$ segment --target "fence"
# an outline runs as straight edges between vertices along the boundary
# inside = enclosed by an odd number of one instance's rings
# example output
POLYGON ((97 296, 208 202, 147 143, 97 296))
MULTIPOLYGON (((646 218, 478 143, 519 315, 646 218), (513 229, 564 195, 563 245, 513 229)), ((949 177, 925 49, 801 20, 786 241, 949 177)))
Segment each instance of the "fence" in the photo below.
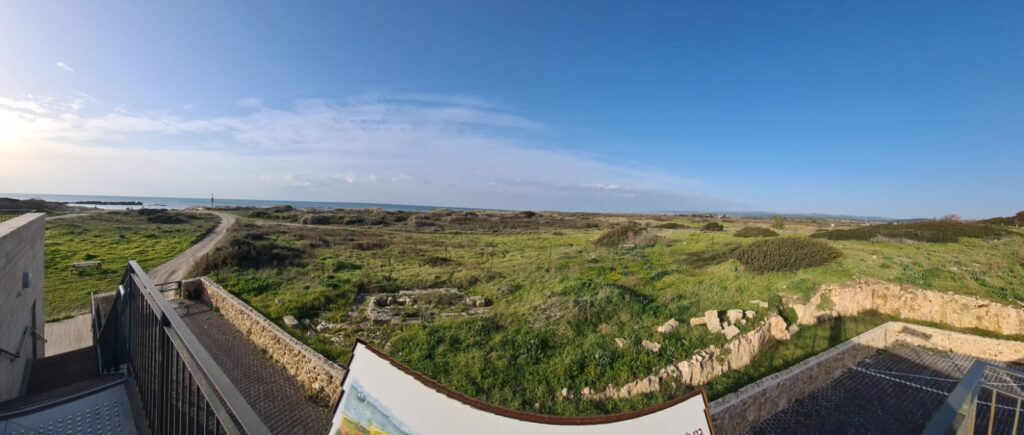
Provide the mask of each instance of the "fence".
MULTIPOLYGON (((127 267, 104 321, 94 323, 97 327, 96 337, 101 369, 104 373, 126 370, 135 382, 152 432, 156 434, 174 433, 255 434, 269 433, 267 428, 212 358, 157 289, 139 265, 132 260, 127 267)), ((103 311, 94 309, 94 315, 103 311)))
POLYGON ((928 435, 951 434, 1016 434, 1024 424, 1021 420, 1022 402, 1024 398, 1024 374, 1009 370, 980 360, 975 362, 944 404, 936 413, 923 432, 928 435))

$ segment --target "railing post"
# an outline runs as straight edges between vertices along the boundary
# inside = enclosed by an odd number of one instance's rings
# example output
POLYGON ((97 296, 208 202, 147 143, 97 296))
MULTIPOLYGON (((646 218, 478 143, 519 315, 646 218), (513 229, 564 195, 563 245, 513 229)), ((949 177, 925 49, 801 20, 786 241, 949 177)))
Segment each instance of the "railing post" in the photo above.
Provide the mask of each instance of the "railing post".
POLYGON ((158 372, 158 385, 159 391, 157 395, 155 415, 151 422, 154 428, 154 433, 161 433, 155 428, 162 428, 164 419, 166 418, 167 399, 168 371, 166 341, 163 328, 166 321, 162 312, 158 319, 157 325, 158 349, 158 362, 157 366, 158 372))

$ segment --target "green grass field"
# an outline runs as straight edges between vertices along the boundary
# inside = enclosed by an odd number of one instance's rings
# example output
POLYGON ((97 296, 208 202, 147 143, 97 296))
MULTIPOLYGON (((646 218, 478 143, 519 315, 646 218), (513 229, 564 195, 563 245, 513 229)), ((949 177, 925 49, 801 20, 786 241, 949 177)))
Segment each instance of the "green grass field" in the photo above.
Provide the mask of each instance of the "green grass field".
POLYGON ((176 256, 213 229, 220 220, 213 215, 172 212, 165 214, 181 218, 181 223, 156 224, 153 217, 130 212, 111 212, 47 221, 45 248, 45 311, 48 322, 87 312, 90 304, 89 294, 114 291, 128 261, 135 260, 145 269, 150 269, 176 256), (70 264, 89 260, 102 260, 102 268, 73 271, 70 264))
MULTIPOLYGON (((231 235, 238 242, 218 249, 206 266, 217 281, 278 323, 284 315, 344 325, 334 332, 298 337, 339 363, 346 363, 353 339, 362 337, 404 363, 454 389, 501 406, 541 413, 587 415, 629 410, 660 402, 683 391, 664 390, 659 394, 619 401, 554 400, 558 390, 623 384, 689 356, 708 345, 725 343, 722 335, 687 326, 687 320, 711 309, 758 309, 747 302, 752 299, 768 300, 777 311, 780 291, 807 299, 821 284, 846 282, 859 277, 873 277, 930 289, 975 295, 1006 302, 1024 298, 1024 240, 1015 229, 997 239, 963 238, 954 243, 924 243, 885 239, 822 242, 837 248, 842 256, 826 265, 787 272, 752 273, 732 256, 738 247, 758 242, 758 238, 736 238, 732 233, 752 222, 726 222, 723 232, 700 232, 703 221, 677 218, 665 229, 665 221, 637 219, 647 232, 620 237, 629 247, 601 247, 594 243, 604 231, 625 222, 626 217, 585 215, 586 225, 530 226, 518 222, 506 228, 489 216, 462 217, 428 225, 399 223, 368 225, 281 226, 266 220, 236 226, 231 235), (490 314, 409 324, 370 324, 352 319, 358 294, 433 287, 454 287, 494 301, 490 314), (654 328, 672 317, 685 325, 669 335, 657 334, 654 328), (660 354, 647 353, 638 346, 645 339, 662 343, 660 354), (613 341, 623 337, 631 344, 620 350, 613 341)), ((727 376, 707 387, 715 397, 762 375, 794 363, 835 343, 834 328, 809 328, 789 345, 792 350, 727 376)), ((785 236, 805 237, 820 228, 808 223, 777 230, 784 246, 793 245, 785 236)), ((881 319, 851 320, 850 331, 864 331, 881 319)))

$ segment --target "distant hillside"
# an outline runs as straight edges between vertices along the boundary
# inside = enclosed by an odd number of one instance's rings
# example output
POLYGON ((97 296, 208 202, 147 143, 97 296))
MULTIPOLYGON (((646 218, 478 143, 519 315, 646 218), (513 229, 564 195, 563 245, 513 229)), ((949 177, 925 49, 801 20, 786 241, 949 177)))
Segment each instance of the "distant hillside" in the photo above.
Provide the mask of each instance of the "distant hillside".
POLYGON ((997 217, 984 220, 979 222, 995 225, 999 225, 1016 226, 1018 227, 1024 226, 1024 211, 1019 211, 1015 216, 1007 217, 997 217))
POLYGON ((39 199, 30 199, 22 200, 4 197, 0 199, 0 210, 5 211, 45 211, 54 212, 71 210, 72 208, 63 203, 46 201, 39 199))

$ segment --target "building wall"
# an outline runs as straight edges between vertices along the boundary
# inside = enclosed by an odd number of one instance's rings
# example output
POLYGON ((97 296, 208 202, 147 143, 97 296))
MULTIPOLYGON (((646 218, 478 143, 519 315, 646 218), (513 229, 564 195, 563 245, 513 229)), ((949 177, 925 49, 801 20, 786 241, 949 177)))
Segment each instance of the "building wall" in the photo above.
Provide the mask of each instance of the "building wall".
POLYGON ((0 352, 0 402, 20 395, 28 364, 33 358, 44 356, 44 342, 30 331, 26 334, 26 327, 31 326, 40 337, 44 334, 43 296, 45 215, 41 213, 29 213, 0 223, 0 349, 21 355, 16 358, 4 352, 0 352))

